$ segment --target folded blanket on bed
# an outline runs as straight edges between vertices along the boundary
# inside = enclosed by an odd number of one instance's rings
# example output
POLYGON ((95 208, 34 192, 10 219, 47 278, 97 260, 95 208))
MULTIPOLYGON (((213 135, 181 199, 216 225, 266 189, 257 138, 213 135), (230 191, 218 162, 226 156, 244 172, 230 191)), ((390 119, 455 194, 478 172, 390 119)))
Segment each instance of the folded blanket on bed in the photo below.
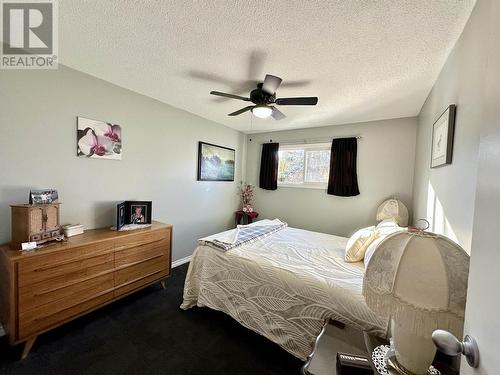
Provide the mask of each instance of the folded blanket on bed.
POLYGON ((241 245, 251 243, 268 236, 287 227, 287 223, 283 222, 278 219, 273 220, 263 220, 247 225, 238 225, 237 228, 229 231, 223 232, 219 234, 203 238, 198 240, 200 244, 210 246, 223 251, 227 251, 241 245))

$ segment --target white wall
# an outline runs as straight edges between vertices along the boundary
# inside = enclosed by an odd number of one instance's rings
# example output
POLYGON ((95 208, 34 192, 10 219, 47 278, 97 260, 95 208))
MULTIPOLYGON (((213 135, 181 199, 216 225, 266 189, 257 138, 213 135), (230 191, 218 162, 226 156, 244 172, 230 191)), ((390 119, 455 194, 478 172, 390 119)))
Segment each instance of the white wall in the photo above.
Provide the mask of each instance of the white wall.
POLYGON ((345 125, 253 134, 247 136, 247 182, 258 186, 262 143, 271 140, 281 142, 330 137, 361 135, 362 139, 358 140, 358 181, 361 195, 354 197, 339 197, 326 194, 326 190, 278 187, 277 191, 268 191, 256 187, 255 208, 263 218, 280 218, 286 221, 292 226, 321 232, 347 236, 360 227, 374 224, 377 206, 384 200, 395 195, 411 208, 415 142, 417 121, 415 117, 378 121, 345 125))
POLYGON ((447 60, 419 115, 414 182, 414 219, 425 218, 431 222, 431 230, 446 235, 456 241, 469 252, 471 247, 475 191, 476 187, 477 161, 479 138, 479 131, 484 98, 483 86, 487 63, 485 38, 488 36, 487 25, 483 17, 477 17, 477 5, 464 31, 447 60), (430 168, 430 156, 432 132, 432 125, 449 104, 457 104, 453 159, 452 164, 433 169, 430 168))
POLYGON ((10 203, 27 203, 29 188, 57 188, 60 194, 62 223, 82 223, 87 228, 110 226, 114 223, 115 205, 119 200, 153 200, 153 218, 174 225, 173 260, 190 255, 195 247, 197 238, 226 229, 235 223, 233 213, 238 204, 237 185, 242 176, 244 135, 236 131, 60 65, 57 71, 0 71, 0 243, 10 241, 10 203), (76 158, 76 116, 84 116, 121 124, 123 131, 123 161, 76 158), (235 182, 196 182, 198 141, 206 141, 237 149, 235 182))
POLYGON ((473 371, 462 357, 461 374, 479 375, 498 374, 500 367, 500 357, 497 352, 500 347, 500 323, 498 316, 500 305, 497 289, 500 282, 500 232, 498 228, 500 213, 500 60, 500 46, 498 39, 500 32, 500 1, 481 0, 477 5, 471 19, 474 24, 480 24, 484 33, 479 41, 487 50, 487 69, 484 76, 484 112, 481 120, 476 195, 468 296, 464 333, 473 336, 477 341, 480 353, 480 366, 473 371))

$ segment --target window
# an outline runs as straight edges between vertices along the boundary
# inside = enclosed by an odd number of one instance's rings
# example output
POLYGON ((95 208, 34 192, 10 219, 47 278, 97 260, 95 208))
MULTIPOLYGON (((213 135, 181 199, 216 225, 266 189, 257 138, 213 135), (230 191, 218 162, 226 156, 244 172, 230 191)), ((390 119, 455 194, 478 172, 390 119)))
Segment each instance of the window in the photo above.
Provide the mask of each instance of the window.
POLYGON ((325 188, 328 182, 330 163, 330 157, 331 143, 322 143, 320 144, 286 145, 280 145, 279 150, 278 185, 281 186, 300 187, 325 188))

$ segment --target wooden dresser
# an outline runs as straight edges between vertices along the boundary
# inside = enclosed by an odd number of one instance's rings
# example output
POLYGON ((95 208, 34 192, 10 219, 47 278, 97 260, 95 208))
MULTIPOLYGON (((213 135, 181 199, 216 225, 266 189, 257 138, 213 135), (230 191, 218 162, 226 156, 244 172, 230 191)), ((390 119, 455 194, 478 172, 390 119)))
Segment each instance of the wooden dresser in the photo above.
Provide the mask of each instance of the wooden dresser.
POLYGON ((25 343, 22 359, 27 356, 37 336, 42 333, 127 295, 152 283, 162 282, 171 274, 171 254, 172 226, 154 221, 152 227, 142 230, 119 232, 106 229, 88 230, 83 234, 32 252, 22 253, 4 245, 0 247, 0 319, 12 345, 25 343))

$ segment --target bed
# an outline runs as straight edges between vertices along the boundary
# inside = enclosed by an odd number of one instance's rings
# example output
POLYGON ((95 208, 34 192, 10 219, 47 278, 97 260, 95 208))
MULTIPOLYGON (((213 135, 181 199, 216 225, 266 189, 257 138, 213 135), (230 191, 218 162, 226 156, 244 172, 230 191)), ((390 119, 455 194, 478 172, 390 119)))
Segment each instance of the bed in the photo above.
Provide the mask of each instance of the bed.
MULTIPOLYGON (((225 252, 207 245, 199 245, 194 252, 185 281, 182 309, 188 309, 194 306, 207 307, 224 312, 246 327, 264 336, 298 358, 305 360, 313 350, 314 344, 326 321, 331 319, 381 337, 387 337, 388 321, 375 315, 366 305, 361 293, 364 270, 364 263, 346 263, 343 258, 347 238, 288 227, 250 243, 243 244, 225 252)), ((228 231, 222 234, 232 234, 228 231)))

